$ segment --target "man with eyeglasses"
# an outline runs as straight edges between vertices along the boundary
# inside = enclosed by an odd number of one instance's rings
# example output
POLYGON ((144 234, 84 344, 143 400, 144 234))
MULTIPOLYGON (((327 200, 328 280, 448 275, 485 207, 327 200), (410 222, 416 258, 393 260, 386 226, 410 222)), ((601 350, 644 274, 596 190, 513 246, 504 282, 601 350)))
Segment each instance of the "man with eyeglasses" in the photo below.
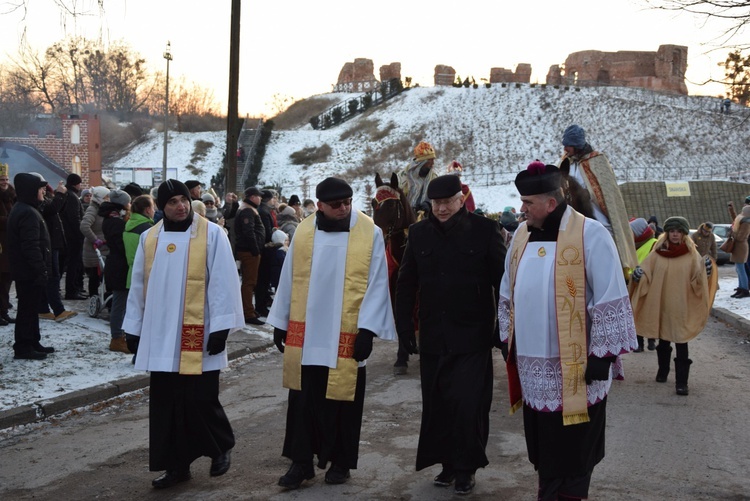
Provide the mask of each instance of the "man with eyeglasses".
POLYGON ((412 355, 419 352, 423 410, 416 462, 417 471, 436 464, 442 464, 442 470, 433 480, 435 486, 446 487, 454 482, 456 494, 469 494, 474 487, 476 470, 489 464, 485 451, 489 433, 489 413, 492 397, 492 360, 493 334, 496 330, 496 309, 505 253, 500 226, 496 221, 471 213, 465 208, 460 179, 453 174, 435 178, 429 183, 426 194, 431 201, 432 210, 428 217, 410 227, 407 245, 400 265, 396 293, 397 331, 402 348, 412 355), (413 312, 418 298, 419 346, 415 335, 413 312))
POLYGON ((324 477, 327 484, 346 483, 352 469, 356 469, 365 391, 366 360, 371 354, 374 337, 389 340, 396 339, 390 299, 384 241, 381 230, 362 212, 352 210, 352 189, 344 180, 329 177, 316 186, 318 212, 299 223, 284 263, 277 292, 267 320, 274 328, 274 342, 283 355, 283 386, 289 389, 286 433, 282 455, 292 460, 292 465, 277 483, 287 489, 295 489, 315 475, 313 457, 317 454, 317 467, 324 468, 332 462, 324 477))

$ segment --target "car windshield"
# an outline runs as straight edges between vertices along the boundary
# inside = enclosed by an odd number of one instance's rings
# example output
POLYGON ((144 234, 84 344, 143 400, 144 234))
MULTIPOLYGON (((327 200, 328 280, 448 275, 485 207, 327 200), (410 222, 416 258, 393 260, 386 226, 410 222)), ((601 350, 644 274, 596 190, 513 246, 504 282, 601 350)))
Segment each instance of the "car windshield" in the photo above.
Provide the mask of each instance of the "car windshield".
POLYGON ((730 227, 726 226, 721 226, 715 225, 713 228, 713 232, 717 235, 723 238, 725 238, 729 232, 730 231, 730 227))

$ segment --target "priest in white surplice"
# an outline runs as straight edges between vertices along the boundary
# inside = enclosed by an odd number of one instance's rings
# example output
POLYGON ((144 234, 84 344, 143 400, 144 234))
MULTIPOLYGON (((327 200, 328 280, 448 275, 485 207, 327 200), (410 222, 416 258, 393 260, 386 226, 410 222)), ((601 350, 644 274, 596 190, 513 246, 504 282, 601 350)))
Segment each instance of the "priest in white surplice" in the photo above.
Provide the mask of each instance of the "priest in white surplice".
POLYGON ((528 455, 539 475, 538 500, 586 499, 594 466, 604 457, 604 444, 607 395, 613 378, 621 379, 623 375, 620 356, 637 348, 632 311, 616 247, 610 234, 599 221, 584 217, 566 204, 561 187, 562 176, 557 167, 536 161, 517 176, 515 181, 527 219, 516 231, 506 258, 506 270, 501 283, 499 310, 500 336, 506 347, 509 388, 512 411, 522 407, 528 455))
POLYGON ((314 476, 313 456, 317 454, 317 467, 324 468, 331 462, 324 481, 333 484, 343 483, 350 477, 350 469, 356 469, 365 389, 365 361, 372 352, 373 337, 395 340, 395 329, 389 291, 383 233, 366 214, 351 209, 353 190, 344 180, 328 177, 316 187, 317 208, 316 216, 305 219, 297 228, 282 269, 279 286, 266 322, 275 327, 274 340, 280 351, 284 353, 283 384, 289 391, 287 418, 283 455, 293 461, 291 466, 278 485, 293 490, 314 476))
POLYGON ((193 213, 190 202, 190 192, 184 184, 175 180, 167 180, 159 186, 157 204, 164 212, 164 219, 141 235, 132 270, 132 277, 123 329, 127 334, 128 347, 136 354, 135 368, 150 372, 149 438, 150 471, 167 471, 151 483, 156 488, 166 488, 190 479, 190 464, 200 456, 212 457, 210 476, 220 476, 230 468, 230 451, 235 443, 232 429, 218 398, 220 369, 227 366, 226 339, 229 334, 244 327, 244 321, 239 281, 230 244, 222 228, 193 213))

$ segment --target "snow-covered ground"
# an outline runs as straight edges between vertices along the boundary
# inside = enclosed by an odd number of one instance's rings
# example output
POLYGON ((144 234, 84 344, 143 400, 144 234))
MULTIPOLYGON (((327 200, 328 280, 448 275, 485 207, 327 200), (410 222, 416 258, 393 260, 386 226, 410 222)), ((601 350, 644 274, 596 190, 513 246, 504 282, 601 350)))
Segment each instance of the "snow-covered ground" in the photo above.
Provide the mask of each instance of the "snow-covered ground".
MULTIPOLYGON (((56 352, 42 361, 13 360, 13 325, 0 327, 0 411, 30 404, 35 402, 141 373, 133 368, 130 355, 109 351, 109 325, 105 318, 91 318, 82 310, 77 316, 60 323, 47 320, 40 321, 42 336, 42 344, 55 347, 56 352)), ((726 265, 719 268, 722 277, 714 306, 726 309, 750 320, 750 298, 740 299, 729 298, 738 282, 732 268, 726 265)), ((83 310, 85 301, 64 301, 68 307, 83 310)), ((253 330, 251 326, 247 326, 247 330, 253 330)))

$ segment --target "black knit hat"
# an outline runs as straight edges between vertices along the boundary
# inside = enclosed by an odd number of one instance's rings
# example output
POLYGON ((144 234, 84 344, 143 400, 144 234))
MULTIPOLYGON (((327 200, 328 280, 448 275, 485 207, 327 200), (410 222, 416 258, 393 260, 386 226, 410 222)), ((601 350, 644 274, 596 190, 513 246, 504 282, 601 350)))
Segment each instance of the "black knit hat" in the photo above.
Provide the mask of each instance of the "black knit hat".
POLYGON ((292 206, 297 205, 301 205, 301 203, 299 197, 295 194, 294 194, 290 196, 288 203, 288 205, 292 206))
POLYGON ((203 184, 196 180, 189 180, 184 183, 186 187, 190 190, 196 187, 196 186, 200 186, 203 184))
POLYGON ((522 171, 516 176, 515 184, 521 196, 525 196, 549 193, 561 187, 562 175, 559 169, 553 165, 546 165, 538 160, 530 163, 526 170, 522 171))
POLYGON ((132 200, 133 199, 143 194, 143 190, 141 186, 134 182, 132 182, 122 188, 122 190, 129 194, 132 200))
POLYGON ((183 195, 189 200, 191 199, 190 191, 185 184, 177 180, 170 179, 160 184, 158 188, 157 197, 157 205, 159 209, 163 210, 169 200, 174 196, 183 195))
POLYGON ((452 197, 462 191, 460 179, 458 176, 450 174, 437 177, 428 183, 427 192, 427 197, 430 199, 443 199, 452 197))
POLYGON ((76 186, 82 183, 82 179, 78 174, 72 173, 67 176, 66 181, 66 186, 76 186))
POLYGON ((253 186, 245 189, 244 194, 245 198, 248 198, 252 196, 261 196, 262 198, 262 192, 257 187, 253 186))
POLYGON ((316 197, 319 201, 324 202, 346 199, 353 196, 353 190, 347 182, 338 178, 330 177, 325 179, 316 186, 316 197))
POLYGON ((665 232, 669 232, 671 230, 677 230, 681 232, 686 235, 690 234, 689 233, 689 224, 687 220, 683 217, 677 216, 672 216, 667 219, 664 223, 663 228, 665 232))

